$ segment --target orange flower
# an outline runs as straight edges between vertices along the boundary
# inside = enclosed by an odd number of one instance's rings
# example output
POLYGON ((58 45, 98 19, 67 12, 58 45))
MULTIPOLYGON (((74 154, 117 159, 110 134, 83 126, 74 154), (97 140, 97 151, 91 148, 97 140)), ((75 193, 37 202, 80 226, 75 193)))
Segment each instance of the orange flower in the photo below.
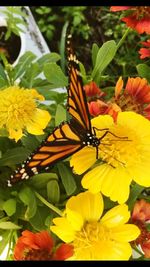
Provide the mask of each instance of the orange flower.
POLYGON ((138 226, 140 228, 141 232, 140 236, 136 239, 135 243, 138 245, 140 245, 143 251, 144 255, 146 258, 150 258, 150 233, 148 229, 147 228, 147 223, 149 222, 150 218, 150 203, 145 201, 146 200, 142 199, 138 201, 135 204, 132 214, 131 219, 132 217, 132 222, 138 226))
POLYGON ((129 11, 130 9, 131 13, 129 14, 128 12, 126 16, 121 19, 123 21, 127 24, 127 26, 135 30, 140 34, 144 33, 150 34, 150 7, 148 6, 113 6, 109 9, 114 12, 119 11, 129 11))
POLYGON ((95 117, 101 114, 107 114, 108 105, 102 101, 100 100, 96 100, 98 101, 92 101, 88 103, 89 111, 92 116, 95 117))
POLYGON ((148 48, 141 48, 139 51, 140 56, 141 54, 140 59, 143 59, 147 57, 149 58, 150 56, 150 39, 145 42, 141 42, 143 45, 147 47, 148 48))
POLYGON ((119 78, 119 79, 116 85, 115 92, 115 99, 111 100, 113 101, 120 107, 122 111, 133 111, 142 115, 149 119, 150 117, 150 106, 148 105, 150 102, 150 86, 145 78, 135 77, 137 78, 131 78, 129 77, 127 81, 127 83, 125 88, 123 91, 123 83, 122 78, 119 78))
POLYGON ((86 96, 91 98, 92 97, 99 97, 99 98, 105 95, 105 93, 101 91, 101 90, 94 81, 89 82, 91 83, 85 85, 84 88, 86 95, 86 96))
POLYGON ((18 238, 16 245, 14 249, 14 259, 17 260, 64 260, 72 256, 73 254, 73 248, 72 246, 67 244, 62 244, 58 246, 60 247, 54 247, 54 241, 47 231, 43 230, 43 231, 37 233, 33 233, 27 230, 26 230, 22 232, 22 236, 18 238))

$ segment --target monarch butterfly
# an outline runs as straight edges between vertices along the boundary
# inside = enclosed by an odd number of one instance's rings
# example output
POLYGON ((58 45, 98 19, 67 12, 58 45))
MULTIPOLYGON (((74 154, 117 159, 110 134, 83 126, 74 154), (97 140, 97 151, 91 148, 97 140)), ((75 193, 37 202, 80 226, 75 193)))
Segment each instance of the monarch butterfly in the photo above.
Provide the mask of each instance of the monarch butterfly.
POLYGON ((70 156, 81 149, 86 146, 92 146, 96 148, 96 156, 98 159, 98 147, 102 138, 109 132, 107 128, 105 132, 99 139, 96 136, 95 129, 92 129, 88 107, 81 77, 79 74, 79 63, 73 51, 71 44, 71 35, 69 35, 67 39, 68 65, 69 82, 68 91, 68 98, 67 109, 72 118, 67 122, 63 122, 57 127, 54 130, 41 144, 34 153, 31 154, 27 159, 10 177, 8 181, 8 186, 11 186, 20 180, 27 179, 34 175, 38 173, 45 168, 46 170, 55 163, 70 156))

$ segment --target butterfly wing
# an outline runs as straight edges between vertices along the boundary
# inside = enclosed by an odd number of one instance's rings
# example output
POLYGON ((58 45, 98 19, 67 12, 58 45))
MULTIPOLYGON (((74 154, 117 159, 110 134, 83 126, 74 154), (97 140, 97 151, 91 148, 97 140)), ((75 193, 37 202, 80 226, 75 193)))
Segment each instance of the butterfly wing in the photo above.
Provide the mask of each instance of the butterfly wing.
POLYGON ((69 35, 67 41, 68 64, 69 83, 68 92, 68 100, 67 109, 71 116, 78 121, 78 122, 85 130, 86 131, 91 132, 91 125, 89 112, 86 97, 85 92, 83 88, 83 84, 81 76, 80 77, 79 63, 73 51, 71 43, 71 35, 69 35))
POLYGON ((83 87, 81 76, 79 74, 79 64, 74 53, 70 42, 70 38, 68 38, 68 64, 69 76, 68 99, 68 110, 72 118, 69 123, 63 123, 58 127, 54 129, 53 133, 50 134, 45 141, 43 141, 40 147, 32 154, 30 156, 11 176, 10 180, 7 181, 9 186, 23 179, 27 179, 31 176, 38 173, 41 169, 45 168, 45 169, 57 162, 68 157, 76 152, 85 146, 85 140, 87 133, 91 133, 91 126, 90 119, 86 97, 83 87))
POLYGON ((48 136, 46 140, 44 140, 40 146, 36 151, 28 157, 26 161, 11 175, 10 180, 8 180, 8 186, 12 186, 11 185, 16 183, 21 180, 26 179, 27 179, 31 176, 38 173, 41 170, 47 167, 51 166, 55 163, 63 159, 64 159, 73 154, 79 150, 83 147, 83 143, 82 143, 80 138, 77 134, 77 130, 73 130, 77 128, 74 121, 69 123, 63 123, 58 127, 56 127, 52 133, 48 136))

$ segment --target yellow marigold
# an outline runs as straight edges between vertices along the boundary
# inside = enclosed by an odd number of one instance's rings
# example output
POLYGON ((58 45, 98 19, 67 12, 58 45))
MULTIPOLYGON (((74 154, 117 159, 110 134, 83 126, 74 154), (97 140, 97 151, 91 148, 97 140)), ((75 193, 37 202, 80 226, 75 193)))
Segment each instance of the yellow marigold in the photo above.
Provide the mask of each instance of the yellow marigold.
MULTIPOLYGON (((113 201, 118 201, 120 204, 126 202, 129 196, 130 185, 133 179, 137 183, 148 188, 150 184, 150 122, 141 115, 133 112, 118 112, 117 123, 114 123, 113 118, 108 115, 101 115, 93 119, 92 120, 92 126, 101 129, 108 128, 111 133, 108 133, 101 141, 99 148, 99 156, 102 160, 101 163, 85 174, 82 180, 82 185, 85 189, 89 189, 93 193, 101 192, 113 201), (125 137, 128 139, 120 138, 120 137, 125 137), (114 134, 119 137, 111 135, 114 134)), ((96 153, 94 147, 86 147, 81 150, 72 156, 70 163, 76 173, 81 174, 93 165, 96 161, 96 153)), ((100 137, 106 131, 97 131, 97 137, 100 137)))
POLYGON ((79 260, 128 260, 132 254, 132 250, 129 242, 136 239, 139 235, 140 231, 136 225, 130 224, 126 224, 130 217, 130 213, 126 204, 116 206, 110 210, 101 218, 103 211, 104 206, 102 197, 100 193, 93 194, 88 191, 86 191, 70 198, 67 203, 65 212, 64 217, 52 219, 55 225, 50 227, 51 231, 55 233, 58 237, 64 241, 64 242, 72 244, 74 248, 74 256, 70 259, 79 260))
POLYGON ((44 101, 44 97, 38 93, 35 89, 29 89, 21 88, 18 86, 12 86, 0 91, 0 128, 6 129, 9 134, 9 138, 14 139, 17 141, 23 136, 23 131, 26 130, 31 134, 40 135, 44 133, 43 130, 47 125, 51 118, 49 112, 41 109, 37 108, 37 104, 36 100, 44 101))

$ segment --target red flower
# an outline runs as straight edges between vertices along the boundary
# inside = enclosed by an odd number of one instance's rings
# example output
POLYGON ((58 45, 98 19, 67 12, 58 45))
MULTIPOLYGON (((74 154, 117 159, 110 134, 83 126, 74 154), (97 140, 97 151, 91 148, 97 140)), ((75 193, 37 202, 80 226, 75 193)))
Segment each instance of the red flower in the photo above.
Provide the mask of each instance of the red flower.
POLYGON ((102 101, 100 100, 96 100, 98 101, 92 101, 89 103, 88 104, 90 114, 94 117, 99 115, 102 114, 107 114, 108 105, 102 101))
POLYGON ((135 243, 138 245, 140 244, 141 247, 144 253, 144 255, 146 258, 150 258, 150 232, 148 231, 146 226, 150 219, 150 203, 145 201, 146 200, 142 199, 138 201, 135 204, 132 214, 131 219, 132 217, 132 222, 138 226, 140 228, 141 232, 140 236, 136 239, 135 243))
POLYGON ((73 254, 73 247, 70 245, 66 244, 62 244, 57 247, 54 246, 54 241, 47 231, 42 231, 38 233, 33 233, 27 230, 26 230, 22 232, 22 236, 18 238, 17 242, 14 249, 14 259, 17 260, 64 260, 72 256, 73 254))
POLYGON ((121 19, 123 21, 127 24, 127 26, 135 30, 140 34, 144 33, 145 32, 148 34, 150 34, 150 7, 148 6, 113 6, 109 9, 114 12, 119 11, 130 10, 131 12, 131 13, 121 19))
POLYGON ((143 45, 147 47, 148 48, 141 48, 139 51, 140 56, 141 54, 140 58, 143 59, 147 57, 150 57, 150 39, 148 40, 146 41, 148 42, 141 42, 143 45))
POLYGON ((92 97, 99 97, 99 98, 105 95, 105 93, 101 91, 101 90, 94 81, 89 82, 91 83, 85 85, 84 88, 86 95, 86 96, 91 98, 92 97))

